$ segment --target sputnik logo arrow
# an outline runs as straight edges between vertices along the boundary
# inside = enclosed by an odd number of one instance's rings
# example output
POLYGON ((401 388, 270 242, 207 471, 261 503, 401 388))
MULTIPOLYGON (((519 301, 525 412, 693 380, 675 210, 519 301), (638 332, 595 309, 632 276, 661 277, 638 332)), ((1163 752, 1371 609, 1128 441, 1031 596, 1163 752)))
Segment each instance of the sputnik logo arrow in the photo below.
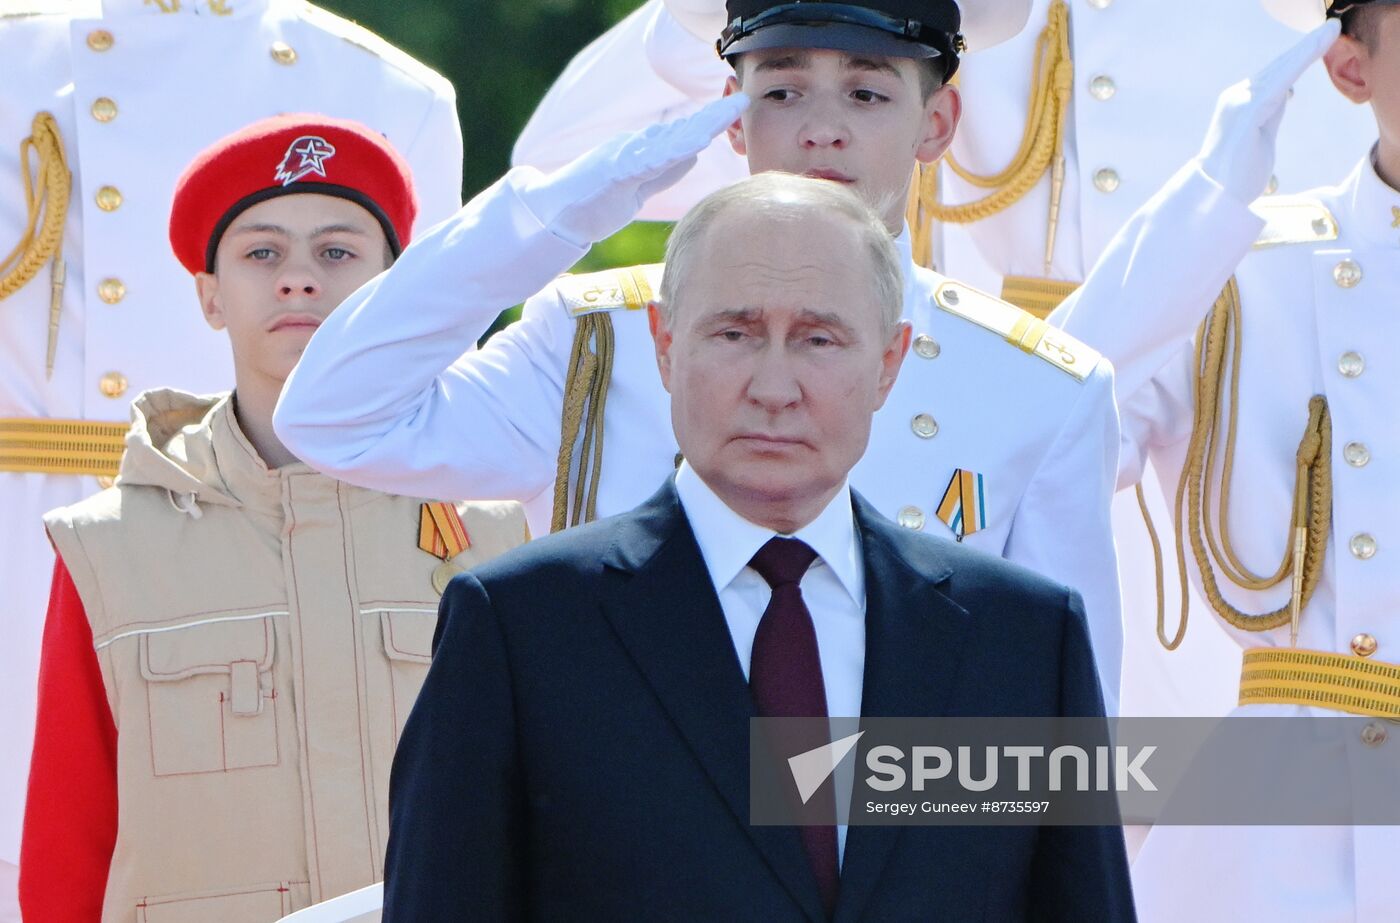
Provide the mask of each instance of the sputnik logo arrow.
POLYGON ((803 804, 806 804, 841 762, 852 750, 865 731, 861 731, 854 734, 792 757, 788 761, 803 804))

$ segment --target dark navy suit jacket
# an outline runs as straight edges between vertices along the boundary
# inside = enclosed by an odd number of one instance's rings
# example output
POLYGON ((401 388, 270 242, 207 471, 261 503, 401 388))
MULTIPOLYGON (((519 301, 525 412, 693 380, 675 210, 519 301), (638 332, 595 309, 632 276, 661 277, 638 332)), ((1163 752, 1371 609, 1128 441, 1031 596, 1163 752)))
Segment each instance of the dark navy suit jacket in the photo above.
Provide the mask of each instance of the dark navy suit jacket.
MULTIPOLYGON (((442 600, 432 668, 406 726, 392 770, 385 923, 441 921, 820 921, 826 918, 795 827, 750 826, 748 750, 753 705, 715 590, 671 483, 633 512, 535 541, 453 581, 442 600)), ((1081 604, 1075 592, 995 557, 897 528, 856 496, 855 515, 866 567, 867 625, 862 716, 1093 716, 1104 710, 1081 604)), ((1116 827, 932 827, 855 826, 848 830, 836 921, 1120 921, 1134 918, 1122 832, 1116 827)))

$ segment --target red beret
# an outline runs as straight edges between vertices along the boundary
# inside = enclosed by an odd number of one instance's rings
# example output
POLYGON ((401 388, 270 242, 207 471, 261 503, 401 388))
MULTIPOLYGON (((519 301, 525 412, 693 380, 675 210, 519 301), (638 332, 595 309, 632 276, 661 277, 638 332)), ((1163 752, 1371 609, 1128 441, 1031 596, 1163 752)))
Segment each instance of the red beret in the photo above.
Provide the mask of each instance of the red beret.
POLYGON ((175 255, 190 273, 212 272, 218 243, 232 221, 247 208, 276 196, 300 193, 317 193, 343 198, 361 205, 378 219, 396 256, 409 241, 417 207, 410 167, 382 135, 355 121, 308 114, 292 114, 263 119, 221 139, 197 155, 176 184, 170 220, 170 239, 175 255))

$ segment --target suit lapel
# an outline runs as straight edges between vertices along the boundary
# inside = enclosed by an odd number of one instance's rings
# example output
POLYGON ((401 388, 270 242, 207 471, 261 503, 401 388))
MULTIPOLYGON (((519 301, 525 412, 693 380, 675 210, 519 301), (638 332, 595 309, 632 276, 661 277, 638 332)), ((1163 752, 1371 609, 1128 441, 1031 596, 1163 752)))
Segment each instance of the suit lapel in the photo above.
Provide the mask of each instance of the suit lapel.
MULTIPOLYGON (((861 497, 855 496, 856 522, 861 536, 866 574, 866 647, 861 717, 933 717, 954 714, 961 648, 967 643, 970 615, 937 587, 953 573, 936 544, 903 533, 873 510, 861 497)), ((874 892, 881 872, 902 831, 899 826, 852 826, 848 831, 836 921, 857 920, 874 892)), ((863 765, 864 749, 857 755, 863 765)))
POLYGON ((824 919, 815 883, 795 828, 749 824, 749 720, 754 717, 753 705, 717 595, 670 481, 651 500, 634 512, 605 560, 604 612, 619 638, 694 755, 742 827, 754 841, 771 869, 812 920, 824 919))

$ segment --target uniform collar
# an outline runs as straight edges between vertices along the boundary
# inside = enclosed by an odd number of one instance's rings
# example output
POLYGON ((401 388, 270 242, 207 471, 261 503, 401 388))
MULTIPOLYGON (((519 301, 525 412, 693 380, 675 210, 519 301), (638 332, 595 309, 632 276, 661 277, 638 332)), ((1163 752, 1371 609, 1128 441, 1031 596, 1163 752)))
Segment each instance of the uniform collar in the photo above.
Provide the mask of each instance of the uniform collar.
POLYGON ((1358 166, 1347 191, 1347 204, 1350 214, 1342 222, 1342 230, 1347 236, 1372 247, 1395 249, 1400 246, 1400 192, 1390 186, 1380 178, 1375 168, 1374 153, 1367 155, 1358 166))
POLYGON ((269 468, 239 425, 235 411, 235 396, 231 395, 216 407, 209 417, 209 439, 224 486, 246 509, 281 512, 283 503, 283 479, 293 475, 308 475, 332 485, 333 480, 317 473, 305 463, 297 462, 275 469, 269 468))
MULTIPOLYGON (((717 592, 723 590, 740 574, 760 548, 779 533, 744 519, 728 507, 703 481, 687 463, 683 462, 675 477, 676 491, 717 592)), ((848 485, 844 484, 815 520, 792 535, 808 544, 831 570, 855 603, 860 607, 865 603, 864 571, 855 529, 852 501, 848 485)))
POLYGON ((180 17, 197 17, 202 20, 217 21, 223 19, 233 19, 260 12, 268 7, 271 0, 100 0, 102 18, 108 19, 152 16, 173 19, 180 17))

